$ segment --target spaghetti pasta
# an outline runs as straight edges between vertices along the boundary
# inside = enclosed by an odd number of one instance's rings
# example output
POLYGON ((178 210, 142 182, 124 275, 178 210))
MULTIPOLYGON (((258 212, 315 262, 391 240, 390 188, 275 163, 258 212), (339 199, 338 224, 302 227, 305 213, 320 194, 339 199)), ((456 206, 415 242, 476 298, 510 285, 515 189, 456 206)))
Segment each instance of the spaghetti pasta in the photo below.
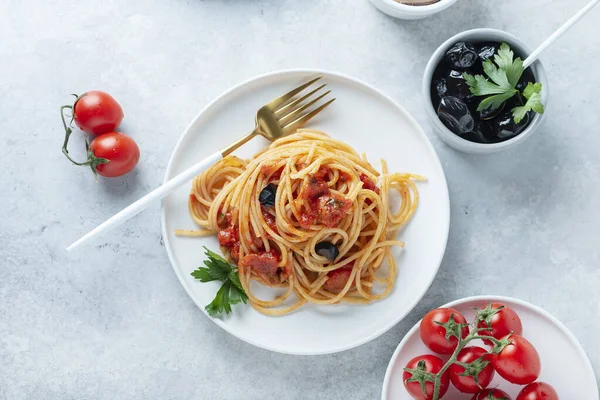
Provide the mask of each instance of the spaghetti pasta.
POLYGON ((383 159, 381 175, 351 147, 318 131, 303 129, 292 135, 279 139, 249 160, 228 156, 194 179, 189 199, 189 214, 200 229, 192 231, 176 231, 181 236, 217 235, 222 249, 230 261, 237 262, 241 283, 255 309, 268 315, 279 315, 289 313, 306 303, 333 304, 341 302, 366 303, 384 298, 391 292, 398 269, 389 248, 404 245, 395 239, 396 233, 414 214, 418 203, 418 192, 414 182, 423 177, 404 173, 389 173, 383 159), (265 285, 286 288, 285 293, 273 299, 261 299, 251 293, 250 282, 254 279, 265 285), (315 250, 318 244, 336 247, 331 260, 315 250), (401 201, 398 210, 390 210, 390 193, 398 192, 401 201), (387 276, 378 275, 385 260, 388 266, 387 276), (283 304, 293 293, 297 299, 293 304, 283 304))

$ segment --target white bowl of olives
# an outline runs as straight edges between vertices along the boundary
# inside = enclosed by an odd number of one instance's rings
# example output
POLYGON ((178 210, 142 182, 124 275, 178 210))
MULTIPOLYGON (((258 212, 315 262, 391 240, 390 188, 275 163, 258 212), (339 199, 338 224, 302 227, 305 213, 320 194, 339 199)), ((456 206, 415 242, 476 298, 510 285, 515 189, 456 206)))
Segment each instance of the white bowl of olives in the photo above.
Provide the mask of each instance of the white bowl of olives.
POLYGON ((544 110, 548 100, 548 84, 544 68, 539 60, 524 70, 522 61, 531 53, 531 49, 520 39, 506 32, 492 29, 475 29, 460 33, 447 40, 434 52, 425 69, 422 90, 425 106, 436 132, 443 141, 452 147, 468 153, 490 153, 503 150, 522 142, 535 132, 542 121, 544 110))
POLYGON ((433 15, 449 7, 458 0, 370 0, 377 9, 393 17, 411 20, 422 19, 433 15))

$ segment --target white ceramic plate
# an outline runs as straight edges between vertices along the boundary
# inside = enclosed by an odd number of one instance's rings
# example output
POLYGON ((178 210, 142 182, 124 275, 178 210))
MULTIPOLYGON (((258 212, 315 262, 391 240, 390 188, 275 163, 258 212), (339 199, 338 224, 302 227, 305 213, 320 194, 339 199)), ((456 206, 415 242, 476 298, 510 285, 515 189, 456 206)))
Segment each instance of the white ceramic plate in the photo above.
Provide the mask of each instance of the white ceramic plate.
MULTIPOLYGON (((536 348, 541 358, 542 368, 539 380, 551 384, 556 390, 561 399, 598 400, 598 389, 595 376, 590 362, 582 347, 570 331, 555 318, 542 309, 524 301, 512 298, 495 296, 475 296, 461 299, 447 304, 441 307, 451 307, 462 313, 470 323, 475 315, 473 307, 482 308, 490 302, 502 303, 514 309, 521 318, 523 325, 523 334, 536 348), (569 371, 569 379, 564 378, 566 365, 569 371)), ((420 354, 433 354, 421 341, 419 333, 419 322, 411 329, 398 346, 391 359, 385 376, 382 393, 382 400, 407 400, 412 399, 403 386, 402 375, 404 366, 413 358, 420 354)), ((489 387, 497 387, 510 395, 514 399, 523 387, 511 384, 497 374, 489 387)), ((461 394, 452 386, 442 400, 469 400, 473 395, 461 394)), ((472 341, 473 345, 483 346, 480 341, 472 341)))
MULTIPOLYGON (((263 348, 284 353, 309 355, 330 353, 352 348, 376 338, 400 321, 419 301, 436 275, 445 249, 449 226, 449 206, 448 191, 443 171, 433 147, 415 120, 391 99, 367 84, 352 78, 324 71, 294 70, 263 75, 238 85, 221 96, 203 110, 190 125, 177 144, 166 171, 167 180, 208 155, 230 143, 252 129, 256 110, 262 105, 315 76, 321 75, 338 100, 311 122, 311 126, 350 144, 360 153, 365 152, 374 166, 379 167, 379 158, 386 158, 390 171, 404 171, 425 175, 429 181, 418 184, 422 201, 411 223, 400 236, 406 243, 405 249, 396 252, 400 272, 393 293, 385 300, 367 305, 305 306, 295 313, 280 317, 269 317, 261 314, 248 305, 236 305, 231 315, 212 320, 224 329, 244 341, 263 348)), ((189 273, 202 264, 204 257, 202 245, 219 252, 217 238, 181 238, 174 235, 176 229, 195 229, 188 213, 187 201, 190 187, 186 184, 163 201, 162 222, 164 240, 173 267, 181 283, 194 302, 202 309, 212 301, 219 286, 216 282, 199 283, 189 273)), ((248 158, 269 143, 264 139, 256 138, 235 154, 248 158)), ((273 296, 265 287, 265 296, 273 296)))

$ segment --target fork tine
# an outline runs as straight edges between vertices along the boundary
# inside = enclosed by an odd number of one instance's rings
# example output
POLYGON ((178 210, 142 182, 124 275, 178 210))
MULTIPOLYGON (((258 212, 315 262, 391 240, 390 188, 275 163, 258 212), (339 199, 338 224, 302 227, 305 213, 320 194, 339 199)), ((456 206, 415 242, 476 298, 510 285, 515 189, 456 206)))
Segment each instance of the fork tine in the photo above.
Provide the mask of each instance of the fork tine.
POLYGON ((279 117, 280 125, 284 126, 287 122, 291 121, 304 111, 321 99, 330 93, 331 93, 331 89, 312 100, 293 109, 288 113, 280 118, 279 117))
POLYGON ((322 78, 322 76, 318 76, 318 77, 302 85, 283 95, 273 100, 266 105, 273 111, 284 104, 306 88, 316 82, 322 78))
POLYGON ((279 114, 280 115, 287 110, 296 108, 296 105, 300 104, 305 100, 309 98, 317 92, 319 91, 327 85, 325 83, 302 97, 300 97, 278 108, 275 112, 275 114, 279 114))
POLYGON ((296 119, 283 127, 285 134, 289 134, 294 132, 303 126, 314 117, 329 105, 334 102, 337 98, 333 98, 317 108, 308 113, 301 116, 296 119))

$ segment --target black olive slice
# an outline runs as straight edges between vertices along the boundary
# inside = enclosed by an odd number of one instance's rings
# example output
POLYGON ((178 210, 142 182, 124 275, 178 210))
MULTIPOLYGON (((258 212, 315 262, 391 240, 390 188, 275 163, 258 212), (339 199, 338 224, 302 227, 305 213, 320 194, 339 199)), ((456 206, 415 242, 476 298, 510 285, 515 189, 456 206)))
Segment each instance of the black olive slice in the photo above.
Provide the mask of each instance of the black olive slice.
POLYGON ((338 257, 339 253, 337 246, 327 241, 323 241, 318 243, 315 247, 316 253, 326 258, 331 261, 334 261, 338 257))
POLYGON ((275 204, 276 192, 277 188, 274 184, 270 183, 260 192, 259 196, 259 200, 262 206, 274 206, 275 204))

